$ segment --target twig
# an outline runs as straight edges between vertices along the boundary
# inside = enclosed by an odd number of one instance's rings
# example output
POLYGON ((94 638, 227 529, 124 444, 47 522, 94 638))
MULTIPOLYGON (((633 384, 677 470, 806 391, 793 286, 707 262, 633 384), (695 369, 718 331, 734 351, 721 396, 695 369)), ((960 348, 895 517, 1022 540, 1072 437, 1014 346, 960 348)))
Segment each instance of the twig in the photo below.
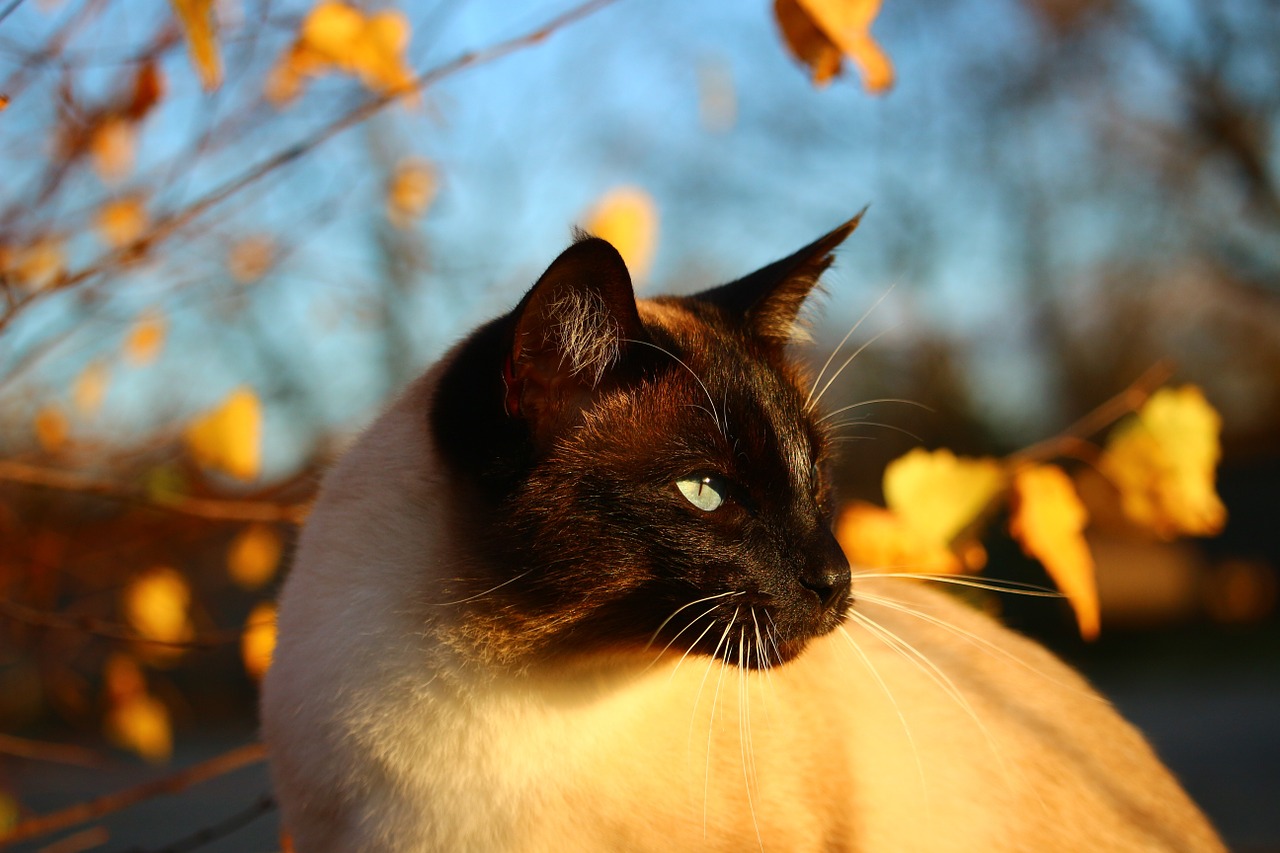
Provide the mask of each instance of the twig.
POLYGON ((105 844, 111 838, 108 830, 102 826, 97 826, 88 829, 76 832, 38 850, 37 853, 80 853, 105 844))
POLYGON ((100 818, 158 796, 174 794, 193 786, 263 760, 266 751, 261 743, 251 743, 237 748, 168 776, 114 793, 72 805, 61 810, 21 821, 6 834, 0 837, 0 850, 6 849, 17 843, 49 834, 100 818))
POLYGON ((215 520, 302 523, 308 510, 305 504, 279 504, 262 501, 244 501, 176 496, 149 496, 139 491, 91 478, 74 472, 45 468, 8 460, 0 460, 0 480, 93 495, 110 499, 139 504, 170 512, 215 520))
POLYGON ((183 853, 200 848, 234 833, 275 809, 277 804, 273 795, 265 794, 248 807, 216 824, 203 828, 188 836, 159 848, 148 850, 138 847, 129 848, 121 853, 183 853))
POLYGON ((1088 437, 1107 427, 1125 415, 1138 410, 1150 397, 1174 373, 1174 366, 1170 360, 1165 359, 1157 362, 1121 392, 1108 400, 1055 436, 1007 456, 1004 461, 1008 467, 1013 468, 1075 453, 1088 437))
POLYGON ((252 185, 276 170, 298 159, 339 134, 363 122, 407 94, 423 89, 470 67, 489 63, 545 40, 557 31, 593 14, 618 0, 589 0, 555 17, 533 30, 483 49, 467 52, 450 61, 420 74, 407 86, 371 99, 352 109, 305 139, 287 147, 209 192, 182 209, 158 219, 149 232, 133 243, 108 252, 85 268, 60 280, 55 288, 35 292, 15 303, 0 319, 1 333, 22 310, 44 295, 69 289, 137 257, 140 247, 149 250, 231 196, 252 185))
POLYGON ((0 753, 24 759, 93 768, 101 766, 105 763, 104 756, 92 750, 76 746, 38 741, 0 733, 0 753))
POLYGON ((192 649, 209 649, 237 641, 240 636, 238 632, 226 631, 204 635, 187 641, 165 641, 145 637, 124 626, 87 615, 71 616, 34 609, 12 601, 0 600, 0 617, 37 627, 82 633, 114 640, 171 648, 192 649))

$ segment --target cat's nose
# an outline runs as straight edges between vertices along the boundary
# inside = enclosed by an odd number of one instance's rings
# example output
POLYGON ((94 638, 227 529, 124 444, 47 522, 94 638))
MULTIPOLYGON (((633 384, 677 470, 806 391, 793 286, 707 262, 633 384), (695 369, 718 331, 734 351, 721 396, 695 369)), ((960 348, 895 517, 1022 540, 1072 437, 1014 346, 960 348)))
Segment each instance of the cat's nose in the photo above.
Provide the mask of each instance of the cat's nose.
POLYGON ((823 531, 821 541, 811 552, 811 559, 800 579, 801 585, 816 594, 823 611, 828 610, 844 601, 848 595, 851 584, 851 573, 848 560, 835 537, 828 531, 823 531))

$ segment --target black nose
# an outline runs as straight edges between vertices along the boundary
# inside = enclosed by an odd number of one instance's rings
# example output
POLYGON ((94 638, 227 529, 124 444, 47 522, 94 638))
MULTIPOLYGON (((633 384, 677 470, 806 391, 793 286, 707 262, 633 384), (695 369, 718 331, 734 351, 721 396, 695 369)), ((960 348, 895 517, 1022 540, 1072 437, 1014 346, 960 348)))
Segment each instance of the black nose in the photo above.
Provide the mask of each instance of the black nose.
POLYGON ((800 579, 801 585, 816 594, 823 610, 828 610, 844 601, 848 595, 851 583, 851 572, 847 558, 833 535, 827 531, 823 531, 820 541, 811 551, 809 564, 800 579))

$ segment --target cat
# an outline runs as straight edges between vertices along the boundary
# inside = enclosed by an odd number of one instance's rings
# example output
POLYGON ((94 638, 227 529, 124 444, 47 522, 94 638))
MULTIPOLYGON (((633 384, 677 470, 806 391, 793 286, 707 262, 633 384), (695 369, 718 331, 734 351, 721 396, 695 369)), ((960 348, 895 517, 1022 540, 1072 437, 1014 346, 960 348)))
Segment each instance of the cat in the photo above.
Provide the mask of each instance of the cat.
POLYGON ((803 332, 801 309, 856 217, 796 253, 732 283, 686 297, 636 300, 625 263, 610 243, 580 233, 513 310, 467 336, 404 392, 326 476, 281 595, 275 656, 263 686, 262 726, 284 825, 300 853, 331 851, 1223 851, 1215 832, 1138 733, 1075 673, 1037 645, 920 581, 852 571, 831 530, 830 437, 813 399, 811 380, 788 352, 803 332))

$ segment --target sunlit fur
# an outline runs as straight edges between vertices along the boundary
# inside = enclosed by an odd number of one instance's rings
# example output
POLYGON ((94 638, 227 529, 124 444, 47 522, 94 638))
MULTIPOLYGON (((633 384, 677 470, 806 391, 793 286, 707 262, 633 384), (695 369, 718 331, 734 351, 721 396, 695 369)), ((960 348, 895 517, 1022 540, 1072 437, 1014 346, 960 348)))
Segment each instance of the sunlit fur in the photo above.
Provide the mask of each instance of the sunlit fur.
MULTIPOLYGON (((658 300, 618 319, 619 351, 585 389, 558 371, 555 359, 532 360, 504 365, 488 361, 509 346, 501 323, 478 331, 408 389, 330 472, 307 524, 280 605, 278 647, 263 690, 263 728, 284 821, 299 851, 939 851, 1222 850, 1211 829, 1141 738, 1081 679, 1046 651, 913 578, 854 573, 852 594, 824 607, 798 576, 833 561, 817 523, 830 518, 820 464, 825 440, 809 381, 784 359, 779 339, 754 341, 749 326, 734 332, 724 312, 689 301, 658 300), (712 461, 731 478, 764 483, 734 514, 704 513, 684 502, 673 481, 712 461), (471 423, 473 402, 491 421, 471 423)), ((788 311, 771 311, 761 327, 782 336, 788 311)), ((803 275, 826 267, 820 258, 795 262, 803 275)))

